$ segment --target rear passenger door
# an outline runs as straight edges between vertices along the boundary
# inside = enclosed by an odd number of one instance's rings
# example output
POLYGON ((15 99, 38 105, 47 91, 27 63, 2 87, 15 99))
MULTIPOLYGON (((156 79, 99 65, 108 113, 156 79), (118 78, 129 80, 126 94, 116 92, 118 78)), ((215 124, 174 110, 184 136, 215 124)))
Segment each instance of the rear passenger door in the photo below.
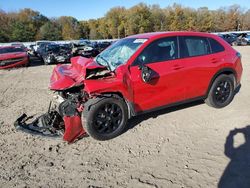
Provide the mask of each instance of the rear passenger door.
POLYGON ((193 36, 179 36, 180 46, 180 53, 182 66, 185 67, 185 73, 182 75, 185 79, 185 85, 186 90, 185 94, 187 99, 195 98, 197 97, 204 96, 206 93, 208 85, 213 74, 213 70, 215 66, 212 62, 213 60, 213 55, 211 54, 211 50, 208 38, 207 37, 193 36))

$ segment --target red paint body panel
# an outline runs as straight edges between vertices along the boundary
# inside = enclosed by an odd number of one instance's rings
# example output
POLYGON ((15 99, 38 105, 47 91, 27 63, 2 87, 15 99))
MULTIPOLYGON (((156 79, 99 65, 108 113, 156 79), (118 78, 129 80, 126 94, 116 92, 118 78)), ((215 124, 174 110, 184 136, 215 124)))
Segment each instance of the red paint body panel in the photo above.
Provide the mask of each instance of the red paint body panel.
POLYGON ((71 64, 69 65, 65 65, 58 64, 54 69, 52 75, 50 79, 50 84, 49 88, 52 90, 65 90, 65 89, 73 87, 73 86, 82 85, 83 81, 85 78, 86 73, 86 69, 90 69, 103 68, 103 66, 101 66, 96 63, 91 59, 86 58, 80 56, 71 58, 71 64))
POLYGON ((133 99, 133 93, 132 89, 128 72, 128 69, 126 65, 122 65, 116 69, 116 75, 115 75, 112 77, 107 77, 102 79, 88 80, 84 80, 85 89, 88 93, 92 94, 97 93, 97 94, 104 93, 121 93, 128 101, 132 101, 133 99))
POLYGON ((76 116, 78 115, 70 117, 66 116, 63 117, 63 118, 65 126, 65 132, 63 136, 63 139, 68 142, 71 143, 75 141, 76 139, 81 137, 85 135, 86 133, 83 128, 82 125, 80 116, 76 116))
POLYGON ((147 66, 153 70, 156 74, 154 79, 149 83, 144 83, 141 78, 140 71, 137 66, 131 66, 131 77, 132 85, 134 92, 133 100, 137 111, 142 111, 147 110, 161 106, 165 104, 171 103, 173 101, 179 101, 184 99, 185 87, 185 81, 183 78, 183 71, 179 71, 175 70, 175 66, 180 63, 178 59, 170 62, 171 63, 161 62, 147 64, 147 66))

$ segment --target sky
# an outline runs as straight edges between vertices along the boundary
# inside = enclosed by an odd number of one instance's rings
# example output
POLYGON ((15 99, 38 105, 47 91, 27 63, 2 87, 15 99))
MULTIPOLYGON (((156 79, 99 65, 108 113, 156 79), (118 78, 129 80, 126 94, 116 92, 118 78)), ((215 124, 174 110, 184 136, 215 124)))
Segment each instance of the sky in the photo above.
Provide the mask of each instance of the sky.
POLYGON ((28 8, 38 11, 42 14, 50 18, 53 17, 68 16, 72 16, 80 20, 96 19, 97 18, 103 17, 108 10, 113 7, 119 6, 123 6, 129 8, 141 2, 148 4, 146 5, 158 4, 162 8, 173 5, 173 3, 177 3, 187 7, 196 8, 203 7, 205 6, 212 10, 215 10, 221 7, 229 6, 238 3, 242 8, 250 9, 250 0, 205 0, 180 0, 176 1, 170 0, 0 0, 0 9, 1 9, 7 12, 18 11, 19 9, 28 8))

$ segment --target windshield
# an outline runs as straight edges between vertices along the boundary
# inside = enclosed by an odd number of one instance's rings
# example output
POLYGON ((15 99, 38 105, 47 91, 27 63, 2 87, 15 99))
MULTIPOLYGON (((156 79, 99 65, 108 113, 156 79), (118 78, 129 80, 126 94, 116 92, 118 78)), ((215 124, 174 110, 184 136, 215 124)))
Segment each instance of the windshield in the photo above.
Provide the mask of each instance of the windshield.
POLYGON ((0 48, 0 54, 10 53, 19 52, 26 52, 21 48, 15 48, 12 47, 8 48, 0 48))
POLYGON ((101 65, 109 67, 111 70, 112 71, 116 69, 119 65, 125 64, 128 60, 136 51, 143 43, 147 41, 147 39, 146 39, 126 38, 124 39, 122 39, 115 43, 98 55, 95 59, 96 62, 101 65))
POLYGON ((60 46, 58 45, 48 45, 47 47, 47 51, 53 51, 54 53, 58 53, 60 50, 60 46))

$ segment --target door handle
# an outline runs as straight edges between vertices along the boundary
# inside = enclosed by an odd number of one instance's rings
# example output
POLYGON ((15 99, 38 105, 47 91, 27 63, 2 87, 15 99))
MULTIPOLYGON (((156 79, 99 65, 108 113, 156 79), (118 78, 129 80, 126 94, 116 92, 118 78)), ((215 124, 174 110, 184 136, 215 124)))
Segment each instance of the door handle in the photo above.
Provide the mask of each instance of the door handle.
POLYGON ((180 65, 174 65, 173 68, 173 70, 179 70, 185 67, 182 66, 180 65))
POLYGON ((211 59, 211 63, 213 63, 214 64, 219 62, 220 60, 216 58, 212 58, 214 59, 211 59))

